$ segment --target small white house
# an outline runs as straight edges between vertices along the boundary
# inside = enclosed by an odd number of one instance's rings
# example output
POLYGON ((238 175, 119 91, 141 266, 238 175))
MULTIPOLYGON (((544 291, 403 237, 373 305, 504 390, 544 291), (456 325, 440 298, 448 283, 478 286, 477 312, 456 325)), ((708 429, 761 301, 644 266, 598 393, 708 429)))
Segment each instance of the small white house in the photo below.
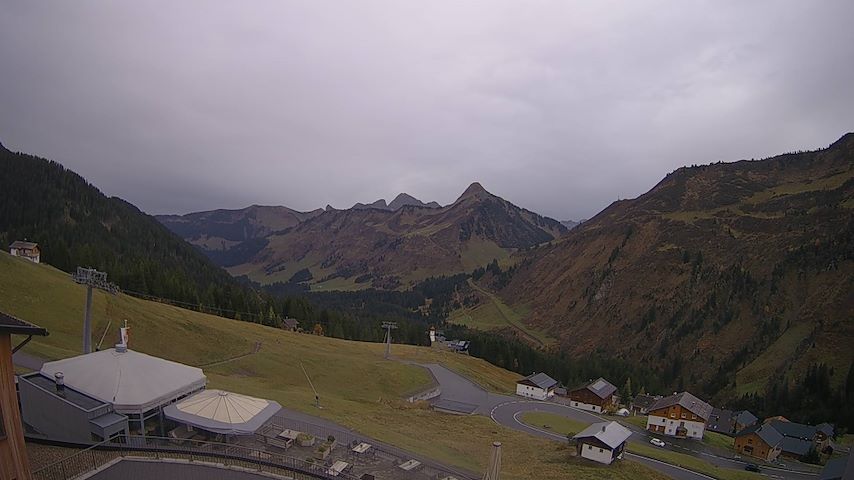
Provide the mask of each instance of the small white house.
POLYGON ((615 459, 622 459, 626 441, 631 435, 631 431, 618 423, 613 422, 606 422, 594 423, 573 437, 576 442, 577 451, 579 456, 601 463, 610 465, 615 459))
POLYGON ((13 256, 24 258, 34 263, 40 263, 40 250, 37 243, 22 241, 14 241, 9 247, 10 254, 13 256))
POLYGON ((544 373, 536 373, 517 381, 516 394, 524 397, 533 398, 539 400, 545 400, 553 396, 558 382, 544 373))

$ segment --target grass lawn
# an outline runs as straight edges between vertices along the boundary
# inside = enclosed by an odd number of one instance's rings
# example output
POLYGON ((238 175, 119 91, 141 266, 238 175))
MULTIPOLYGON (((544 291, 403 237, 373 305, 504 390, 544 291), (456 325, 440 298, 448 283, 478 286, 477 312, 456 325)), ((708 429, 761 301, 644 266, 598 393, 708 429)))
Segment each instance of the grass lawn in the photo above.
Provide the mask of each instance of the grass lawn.
POLYGON ((741 470, 730 469, 718 467, 709 463, 702 459, 693 456, 664 449, 641 443, 629 443, 627 446, 628 451, 634 453, 683 467, 694 471, 699 472, 720 480, 746 480, 764 478, 762 475, 741 470))
POLYGON ((729 450, 733 449, 734 442, 733 438, 723 434, 715 432, 705 431, 704 436, 702 442, 707 445, 724 449, 729 450))
MULTIPOLYGON (((482 472, 487 463, 492 441, 503 442, 503 478, 510 480, 529 479, 534 471, 540 479, 596 479, 657 480, 667 478, 635 462, 623 462, 613 469, 571 459, 566 446, 502 427, 483 416, 463 417, 432 412, 423 404, 409 404, 400 399, 402 394, 429 383, 429 374, 419 367, 383 360, 383 345, 342 340, 295 333, 184 310, 123 295, 111 296, 97 291, 93 319, 93 336, 96 343, 112 319, 105 346, 116 342, 118 322, 129 319, 131 349, 192 365, 202 365, 250 351, 255 342, 262 342, 260 353, 205 369, 209 386, 276 400, 286 407, 326 418, 386 442, 418 452, 448 464, 482 472), (313 407, 313 394, 299 366, 303 363, 319 393, 322 409, 313 407)), ((71 281, 70 276, 47 265, 35 265, 2 253, 0 257, 0 310, 49 329, 49 337, 34 337, 23 351, 52 360, 79 354, 82 342, 80 336, 85 290, 71 281)), ((512 391, 518 375, 500 369, 475 358, 424 347, 394 345, 393 354, 406 359, 437 361, 474 378, 495 391, 512 391)))
POLYGON ((574 435, 590 425, 589 424, 572 420, 556 414, 545 412, 530 411, 524 412, 521 416, 521 421, 535 428, 546 429, 555 433, 566 435, 574 435))
POLYGON ((522 319, 528 313, 527 309, 519 307, 513 309, 494 294, 481 287, 469 278, 469 285, 480 293, 485 302, 473 308, 463 308, 452 312, 449 318, 449 322, 463 325, 480 330, 490 330, 508 327, 514 328, 518 331, 532 343, 546 347, 554 344, 556 340, 545 333, 532 328, 524 323, 522 319))
POLYGON ((619 421, 631 424, 646 430, 647 422, 647 416, 630 416, 628 417, 624 417, 619 419, 619 421))

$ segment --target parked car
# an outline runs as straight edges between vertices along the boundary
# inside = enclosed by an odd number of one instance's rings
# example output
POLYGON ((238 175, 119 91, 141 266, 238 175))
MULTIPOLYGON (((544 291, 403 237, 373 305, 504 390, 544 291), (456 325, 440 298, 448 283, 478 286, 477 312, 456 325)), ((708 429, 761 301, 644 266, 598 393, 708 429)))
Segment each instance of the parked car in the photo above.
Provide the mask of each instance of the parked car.
POLYGON ((650 441, 650 443, 654 445, 659 447, 663 447, 666 445, 665 442, 657 438, 652 438, 650 441))
POLYGON ((761 470, 758 465, 754 464, 750 463, 752 464, 747 464, 744 469, 747 471, 759 473, 761 470))

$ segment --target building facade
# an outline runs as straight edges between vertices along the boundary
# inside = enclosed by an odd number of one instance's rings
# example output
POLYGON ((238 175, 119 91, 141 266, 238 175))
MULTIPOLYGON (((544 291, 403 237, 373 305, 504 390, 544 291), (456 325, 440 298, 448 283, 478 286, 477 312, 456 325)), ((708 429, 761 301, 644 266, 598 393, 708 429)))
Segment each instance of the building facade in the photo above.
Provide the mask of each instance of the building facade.
POLYGON ((599 422, 591 425, 573 437, 576 443, 577 454, 583 458, 610 465, 614 460, 622 458, 626 442, 631 435, 631 431, 616 422, 599 422))
POLYGON ((664 435, 682 438, 703 439, 706 423, 711 414, 712 408, 709 404, 701 400, 688 392, 683 392, 660 399, 650 407, 646 430, 664 435))
POLYGON ((15 377, 12 356, 15 349, 12 344, 12 335, 28 335, 28 340, 34 335, 44 336, 48 334, 46 330, 6 314, 0 312, 0 478, 4 479, 28 480, 32 478, 23 435, 23 426, 18 405, 18 398, 15 385, 15 377))
POLYGON ((38 244, 32 242, 22 241, 14 241, 9 247, 10 255, 23 258, 35 263, 40 263, 40 250, 38 244))
POLYGON ((769 425, 754 425, 742 430, 734 439, 734 448, 739 454, 760 459, 767 462, 772 462, 780 455, 783 437, 779 432, 769 425))
POLYGON ((603 378, 599 378, 569 392, 570 406, 593 412, 601 413, 612 409, 616 406, 615 395, 617 388, 612 384, 603 378))
POLYGON ((516 394, 525 397, 540 400, 545 400, 555 395, 554 391, 557 386, 558 382, 544 373, 536 373, 517 381, 516 394))

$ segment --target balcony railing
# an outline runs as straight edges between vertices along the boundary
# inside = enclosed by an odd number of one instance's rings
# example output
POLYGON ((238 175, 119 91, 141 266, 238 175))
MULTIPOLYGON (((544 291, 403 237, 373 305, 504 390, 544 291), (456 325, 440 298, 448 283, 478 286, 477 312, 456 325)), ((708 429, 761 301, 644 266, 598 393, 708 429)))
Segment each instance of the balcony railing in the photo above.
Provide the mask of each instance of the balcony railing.
POLYGON ((156 460, 160 459, 183 460, 191 463, 195 461, 204 461, 206 465, 213 463, 302 480, 315 479, 333 479, 356 480, 356 478, 344 473, 334 476, 327 473, 329 466, 311 462, 281 454, 239 445, 195 440, 187 440, 177 446, 173 439, 158 437, 142 437, 132 436, 118 438, 93 445, 72 455, 38 470, 33 473, 34 480, 69 480, 102 467, 119 458, 130 457, 139 457, 156 460))

